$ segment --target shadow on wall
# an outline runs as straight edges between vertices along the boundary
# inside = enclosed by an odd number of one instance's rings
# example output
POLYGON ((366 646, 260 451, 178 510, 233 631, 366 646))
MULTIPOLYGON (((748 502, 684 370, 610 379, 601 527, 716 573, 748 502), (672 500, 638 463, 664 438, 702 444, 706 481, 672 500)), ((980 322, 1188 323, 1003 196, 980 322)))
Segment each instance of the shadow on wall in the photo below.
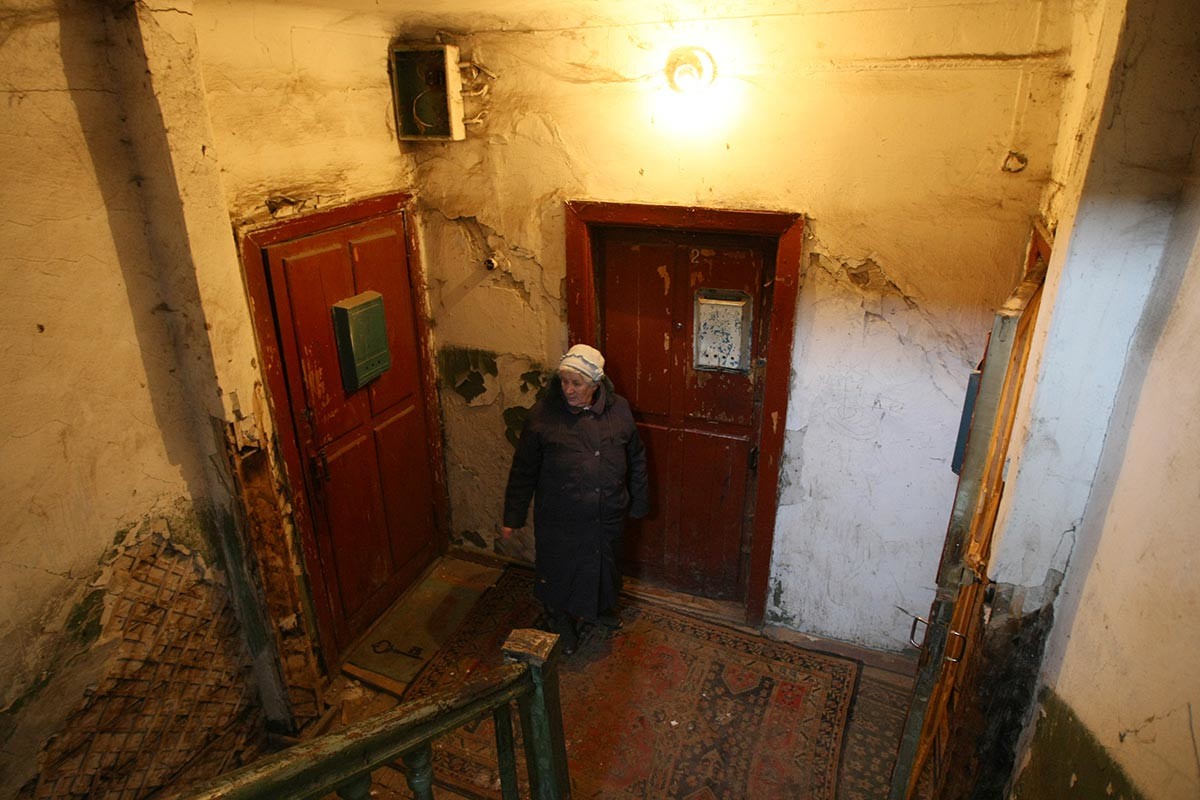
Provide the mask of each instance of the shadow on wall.
MULTIPOLYGON (((156 419, 170 462, 179 466, 201 517, 211 526, 212 513, 206 481, 202 419, 195 404, 202 392, 216 392, 216 386, 188 387, 186 375, 216 375, 211 351, 194 345, 207 337, 187 335, 205 328, 179 193, 170 164, 170 155, 155 101, 144 103, 156 116, 157 126, 149 125, 138 131, 139 145, 135 154, 129 124, 129 93, 151 91, 140 36, 126 34, 137 27, 135 5, 127 3, 105 18, 110 92, 95 92, 96 9, 92 3, 57 0, 61 29, 61 53, 65 77, 87 146, 120 265, 156 419), (196 363, 186 368, 184 357, 196 363)), ((96 358, 106 345, 98 341, 96 358)))

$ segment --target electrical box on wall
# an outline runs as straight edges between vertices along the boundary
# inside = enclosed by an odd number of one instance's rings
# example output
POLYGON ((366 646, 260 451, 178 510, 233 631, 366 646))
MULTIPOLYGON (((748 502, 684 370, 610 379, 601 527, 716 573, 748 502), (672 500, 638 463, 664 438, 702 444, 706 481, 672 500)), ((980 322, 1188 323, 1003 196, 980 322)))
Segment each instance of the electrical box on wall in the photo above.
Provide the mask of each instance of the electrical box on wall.
POLYGON ((392 45, 389 64, 398 137, 402 140, 465 140, 465 128, 463 120, 462 78, 459 69, 459 47, 452 45, 432 45, 422 46, 392 45))
POLYGON ((375 291, 367 291, 335 303, 332 307, 334 329, 344 389, 349 393, 362 387, 385 372, 391 365, 382 295, 375 291))

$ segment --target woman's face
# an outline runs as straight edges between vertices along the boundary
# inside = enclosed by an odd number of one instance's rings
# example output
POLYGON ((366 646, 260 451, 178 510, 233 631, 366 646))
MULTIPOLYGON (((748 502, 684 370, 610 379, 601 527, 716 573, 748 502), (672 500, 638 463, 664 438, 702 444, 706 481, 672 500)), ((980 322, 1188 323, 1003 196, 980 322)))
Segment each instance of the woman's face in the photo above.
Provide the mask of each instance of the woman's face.
POLYGON ((581 374, 573 370, 563 369, 558 372, 563 392, 569 405, 575 407, 582 407, 590 404, 597 384, 589 380, 581 374))

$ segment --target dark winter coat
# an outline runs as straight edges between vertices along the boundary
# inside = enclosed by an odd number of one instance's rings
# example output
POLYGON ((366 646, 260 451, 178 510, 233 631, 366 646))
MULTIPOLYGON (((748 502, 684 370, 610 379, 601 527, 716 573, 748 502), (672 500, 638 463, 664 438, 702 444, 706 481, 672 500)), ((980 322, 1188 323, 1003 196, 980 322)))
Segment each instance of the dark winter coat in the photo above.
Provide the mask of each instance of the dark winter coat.
POLYGON ((532 407, 514 455, 505 496, 504 526, 515 528, 524 527, 531 497, 534 501, 536 572, 535 596, 550 608, 588 620, 615 605, 620 585, 616 556, 626 516, 643 517, 648 511, 648 485, 645 453, 627 400, 617 395, 605 377, 599 399, 590 409, 576 413, 567 404, 556 375, 545 397, 532 407))

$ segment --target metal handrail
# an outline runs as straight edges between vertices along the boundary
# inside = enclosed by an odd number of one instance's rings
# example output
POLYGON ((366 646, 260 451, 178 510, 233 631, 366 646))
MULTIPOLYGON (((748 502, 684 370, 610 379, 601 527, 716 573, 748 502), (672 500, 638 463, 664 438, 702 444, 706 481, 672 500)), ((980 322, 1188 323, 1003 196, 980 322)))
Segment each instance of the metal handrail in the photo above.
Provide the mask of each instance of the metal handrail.
POLYGON ((345 800, 365 800, 369 795, 372 770, 400 759, 405 763, 407 783, 418 800, 432 800, 432 741, 460 726, 491 713, 495 723, 502 793, 505 800, 517 799, 516 764, 510 705, 515 700, 518 704, 532 796, 536 800, 569 800, 569 784, 556 669, 557 635, 525 629, 512 632, 501 649, 509 663, 460 686, 412 701, 341 730, 292 747, 186 791, 179 800, 267 800, 320 798, 334 791, 345 800))

